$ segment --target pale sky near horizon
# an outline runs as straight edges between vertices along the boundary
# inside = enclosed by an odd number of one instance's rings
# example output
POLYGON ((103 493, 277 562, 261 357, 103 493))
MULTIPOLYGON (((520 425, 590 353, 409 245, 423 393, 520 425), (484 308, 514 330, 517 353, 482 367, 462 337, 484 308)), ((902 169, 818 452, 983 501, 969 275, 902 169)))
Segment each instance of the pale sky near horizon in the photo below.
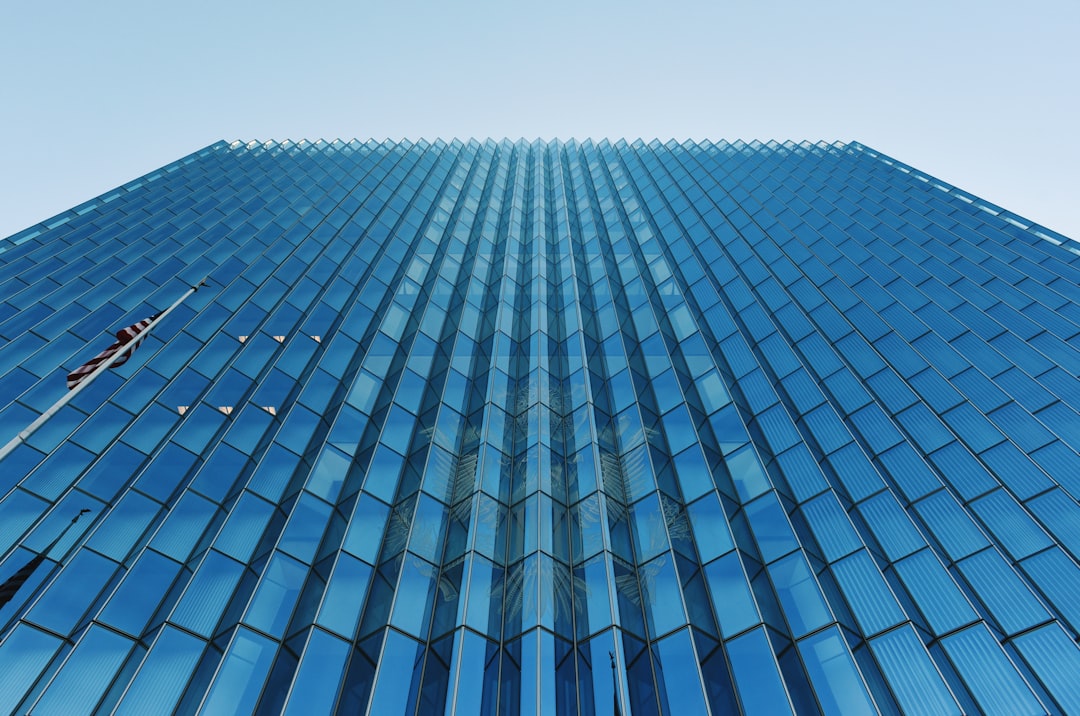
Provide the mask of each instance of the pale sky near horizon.
POLYGON ((217 140, 460 137, 856 140, 1072 238, 1080 239, 1080 1, 910 0, 906 2, 764 0, 760 2, 593 0, 435 2, 431 0, 389 2, 188 0, 181 3, 111 0, 94 3, 20 3, 0 2, 0 131, 9 141, 0 157, 0 238, 14 233, 217 140))

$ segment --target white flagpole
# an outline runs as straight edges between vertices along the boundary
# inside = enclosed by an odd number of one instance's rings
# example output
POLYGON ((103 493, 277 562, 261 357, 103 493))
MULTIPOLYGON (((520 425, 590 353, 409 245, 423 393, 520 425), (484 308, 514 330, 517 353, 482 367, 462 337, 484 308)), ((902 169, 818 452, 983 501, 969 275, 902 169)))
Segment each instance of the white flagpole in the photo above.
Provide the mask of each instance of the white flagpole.
POLYGON ((49 419, 93 381, 97 377, 127 354, 150 333, 153 328, 201 287, 206 285, 206 277, 197 284, 191 287, 177 300, 154 320, 134 339, 130 341, 108 359, 104 361, 91 373, 70 390, 37 418, 0 449, 0 461, 26 440, 49 419))

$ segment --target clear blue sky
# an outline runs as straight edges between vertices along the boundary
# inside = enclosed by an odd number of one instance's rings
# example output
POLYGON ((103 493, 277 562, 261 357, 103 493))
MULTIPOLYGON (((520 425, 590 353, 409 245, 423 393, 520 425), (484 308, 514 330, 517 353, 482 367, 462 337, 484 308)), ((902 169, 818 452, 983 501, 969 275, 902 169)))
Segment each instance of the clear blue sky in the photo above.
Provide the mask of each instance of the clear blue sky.
POLYGON ((0 131, 9 139, 0 156, 0 237, 13 233, 218 139, 561 137, 857 140, 1069 236, 1080 239, 1080 0, 982 0, 656 1, 612 0, 331 2, 102 0, 98 2, 8 2, 0 6, 0 131))

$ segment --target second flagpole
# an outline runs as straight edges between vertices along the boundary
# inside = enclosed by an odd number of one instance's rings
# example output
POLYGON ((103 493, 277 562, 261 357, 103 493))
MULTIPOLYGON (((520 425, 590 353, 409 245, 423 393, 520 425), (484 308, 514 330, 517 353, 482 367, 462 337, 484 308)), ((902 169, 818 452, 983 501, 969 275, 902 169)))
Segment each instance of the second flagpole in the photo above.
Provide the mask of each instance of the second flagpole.
POLYGON ((159 314, 141 333, 141 337, 128 343, 104 361, 91 373, 70 390, 0 449, 0 462, 23 443, 50 418, 101 374, 131 352, 138 344, 147 335, 176 308, 201 287, 206 285, 207 276, 191 287, 170 306, 159 314))

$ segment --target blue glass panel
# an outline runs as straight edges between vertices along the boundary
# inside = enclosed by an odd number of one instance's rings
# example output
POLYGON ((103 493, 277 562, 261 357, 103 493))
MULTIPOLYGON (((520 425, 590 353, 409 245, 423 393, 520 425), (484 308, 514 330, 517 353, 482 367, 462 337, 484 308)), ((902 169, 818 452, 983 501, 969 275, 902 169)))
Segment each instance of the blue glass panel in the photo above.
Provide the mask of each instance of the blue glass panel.
POLYGON ((705 566, 706 579, 712 599, 715 613, 725 636, 735 635, 761 621, 745 574, 737 552, 733 552, 705 566))
POLYGON ((647 627, 651 635, 665 634, 687 623, 687 619, 684 612, 678 575, 675 570, 673 560, 669 555, 663 555, 638 568, 638 577, 642 598, 642 605, 645 612, 647 627))
POLYGON ((784 478, 788 485, 792 496, 799 502, 803 501, 826 490, 828 485, 818 460, 813 457, 805 443, 799 443, 775 458, 775 463, 779 466, 784 478))
POLYGON ((370 563, 375 563, 378 554, 382 537, 390 510, 388 506, 367 495, 361 495, 357 501, 350 524, 343 543, 343 548, 370 563))
POLYGON ((372 458, 364 484, 364 490, 377 497, 387 502, 392 501, 397 488, 404 460, 401 455, 380 444, 372 458))
POLYGON ((202 710, 207 713, 236 713, 253 712, 276 652, 276 643, 241 626, 221 661, 221 665, 202 705, 202 710))
POLYGON ((914 501, 928 494, 941 487, 941 482, 933 472, 911 446, 905 443, 898 445, 878 457, 893 480, 899 487, 903 495, 907 501, 914 501))
POLYGON ((728 471, 731 475, 740 498, 745 501, 763 493, 770 488, 770 484, 759 459, 756 453, 751 446, 747 446, 730 454, 726 459, 728 471))
POLYGON ((217 505, 196 494, 188 492, 184 494, 173 507, 168 516, 151 541, 152 547, 179 561, 186 561, 203 535, 204 530, 217 509, 217 505))
POLYGON ((469 582, 465 596, 467 600, 465 623, 480 632, 494 636, 499 634, 502 624, 503 569, 482 558, 473 558, 469 575, 469 582))
POLYGON ((714 487, 710 471, 702 455, 700 448, 693 446, 673 457, 673 462, 680 491, 684 502, 688 502, 693 500, 709 491, 714 487))
POLYGON ((275 552, 266 566, 245 617, 246 623, 270 635, 281 638, 307 575, 307 566, 284 554, 275 552))
POLYGON ((160 710, 169 710, 175 707, 183 694, 183 689, 206 645, 202 640, 172 626, 165 626, 119 704, 115 713, 119 716, 134 716, 160 710))
POLYGON ((869 641, 870 648, 875 656, 888 683, 889 688, 904 713, 958 714, 962 712, 923 645, 910 625, 888 632, 869 641))
POLYGON ((88 546, 117 561, 122 561, 161 509, 161 505, 137 492, 129 492, 115 505, 88 541, 88 546))
MULTIPOLYGON (((426 636, 436 589, 438 585, 439 568, 407 553, 401 569, 391 621, 396 627, 414 636, 426 636)), ((531 566, 519 587, 522 591, 522 600, 531 597, 529 604, 530 609, 519 608, 519 612, 532 611, 535 607, 536 595, 527 593, 526 585, 532 583, 535 589, 535 567, 531 566)), ((532 613, 523 615, 529 617, 532 613)))
POLYGON ((270 446, 249 481, 249 489, 269 500, 277 502, 283 493, 300 460, 299 456, 279 445, 275 444, 270 446))
POLYGON ((11 547, 15 541, 45 510, 48 506, 47 502, 22 490, 14 490, 5 496, 0 503, 0 543, 5 550, 11 547))
POLYGON ((413 702, 422 664, 424 649, 420 643, 393 630, 389 630, 383 652, 379 661, 379 675, 369 708, 370 713, 407 713, 409 704, 413 702))
POLYGON ((910 517, 905 514, 898 504, 895 497, 888 493, 882 493, 860 504, 858 508, 889 559, 895 561, 925 545, 925 542, 912 524, 910 517))
POLYGON ((693 503, 687 508, 700 560, 705 563, 731 550, 734 546, 722 507, 715 495, 708 495, 693 503))
POLYGON ((350 639, 354 634, 373 568, 343 553, 339 558, 327 586, 317 620, 319 624, 350 639))
POLYGON ((216 549, 238 560, 246 562, 250 559, 275 511, 274 505, 258 497, 253 493, 245 491, 236 502, 215 541, 216 549))
POLYGON ((336 500, 351 464, 351 458, 343 453, 327 445, 319 455, 305 485, 305 489, 315 495, 331 502, 336 500))
POLYGON ((90 606, 98 597, 98 593, 109 581, 118 567, 116 563, 92 551, 81 549, 64 567, 49 589, 35 604, 26 618, 59 634, 69 634, 90 606))
POLYGON ((99 616, 98 620, 136 636, 140 636, 159 605, 163 595, 166 594, 181 568, 180 564, 152 550, 146 550, 130 570, 99 616))
POLYGON ((448 513, 446 507, 441 503, 425 495, 421 495, 417 502, 413 529, 411 534, 409 547, 411 551, 431 562, 437 563, 441 561, 443 541, 448 513))
MULTIPOLYGON (((608 628, 612 623, 609 590, 611 579, 606 560, 598 556, 586 563, 583 568, 575 569, 573 579, 574 603, 576 616, 575 620, 578 637, 583 638, 600 630, 608 628)), ((481 592, 476 598, 483 599, 485 594, 481 592)))
POLYGON ((176 489, 185 478, 187 472, 197 459, 195 454, 170 442, 164 447, 159 455, 145 467, 133 484, 136 488, 161 502, 167 503, 172 501, 176 489))
POLYGON ((693 423, 685 407, 680 406, 663 415, 663 423, 671 454, 677 454, 696 442, 696 435, 693 423))
POLYGON ((944 548, 947 555, 953 560, 958 560, 987 546, 989 542, 971 518, 956 501, 952 495, 945 491, 940 491, 919 502, 914 507, 926 525, 944 548))
POLYGON ((757 544, 763 562, 769 562, 794 550, 799 546, 783 508, 772 493, 761 497, 747 504, 745 508, 747 518, 757 544))
POLYGON ((1036 517, 1046 526, 1051 534, 1061 543, 1063 547, 1075 556, 1080 554, 1080 508, 1075 500, 1071 498, 1061 489, 1054 489, 1029 501, 1028 506, 1036 517))
POLYGON ((466 630, 461 630, 462 647, 454 650, 454 660, 451 664, 451 673, 457 674, 456 707, 460 713, 493 714, 496 697, 495 684, 490 684, 485 694, 485 676, 493 671, 496 678, 498 673, 497 647, 493 644, 466 630), (487 694, 490 700, 484 698, 487 694))
POLYGON ((863 545, 851 524, 850 519, 832 493, 827 493, 805 503, 801 508, 803 516, 826 559, 832 562, 850 553, 863 545))
POLYGON ((1002 490, 997 490, 971 503, 971 507, 981 519, 984 525, 998 540, 1014 559, 1021 559, 1051 545, 1051 540, 1046 534, 1012 497, 1002 490))
POLYGON ((41 672, 47 666, 61 646, 61 640, 57 637, 25 624, 19 624, 0 646, 0 709, 5 713, 14 713, 19 703, 37 680, 41 672))
POLYGON ((95 625, 90 628, 33 709, 40 713, 76 713, 82 711, 90 704, 96 704, 101 699, 123 661, 134 645, 132 641, 108 629, 95 625))
POLYGON ((965 559, 958 564, 959 570, 971 585, 979 599, 983 602, 1005 633, 1012 634, 1031 627, 1047 619, 1049 615, 1021 580, 1007 564, 996 550, 988 549, 965 559))
POLYGON ((54 500, 71 485, 73 476, 78 475, 93 459, 94 455, 72 443, 64 443, 49 455, 36 470, 21 483, 23 488, 48 500, 54 500))
POLYGON ((876 492, 884 487, 884 482, 865 455, 855 443, 849 443, 826 458, 826 463, 846 492, 850 500, 857 502, 876 492))
POLYGON ((1080 710, 1080 692, 1076 688, 1075 674, 1080 673, 1080 657, 1073 642, 1058 625, 1048 625, 1029 633, 1018 636, 1013 642, 1024 659, 1061 710, 1065 713, 1072 713, 1080 710))
POLYGON ((670 547, 666 527, 666 516, 655 494, 638 502, 631 508, 630 513, 636 558, 640 562, 646 562, 670 547))
POLYGON ((716 371, 710 371, 697 380, 695 385, 706 413, 711 414, 730 403, 730 397, 722 380, 716 371))
POLYGON ((998 483, 966 448, 958 442, 954 442, 930 455, 931 460, 963 500, 970 500, 986 493, 998 486, 998 483))
POLYGON ((209 638, 237 584, 245 569, 244 565, 233 560, 211 549, 192 578, 185 593, 171 616, 172 621, 204 637, 209 638))
POLYGON ((831 620, 831 614, 814 576, 803 556, 799 554, 792 554, 768 566, 768 572, 783 611, 793 635, 800 636, 816 629, 831 620))
POLYGON ((932 630, 938 634, 946 633, 977 618, 976 614, 946 570, 929 550, 922 550, 896 563, 895 569, 932 630))
POLYGON ((658 665, 659 686, 665 713, 674 714, 706 713, 707 710, 689 630, 684 629, 656 642, 653 649, 658 665))
POLYGON ((904 620, 905 616, 872 559, 865 551, 860 551, 832 565, 832 572, 852 611, 863 634, 868 636, 882 631, 904 620))
POLYGON ((749 440, 745 427, 741 421, 735 406, 730 404, 710 416, 709 423, 713 431, 719 449, 726 454, 730 454, 749 440))
POLYGON ((294 679, 285 712, 303 714, 332 712, 349 650, 349 644, 315 628, 304 651, 294 679))
POLYGON ((748 713, 777 714, 794 713, 766 636, 763 630, 755 630, 728 642, 726 646, 742 709, 748 713))
POLYGON ((1080 605, 1075 598, 1075 594, 1080 593, 1080 569, 1073 560, 1060 549, 1050 549, 1022 561, 1022 568, 1033 580, 1044 596, 1074 629, 1080 626, 1080 605))
POLYGON ((977 625, 942 639, 942 646, 980 708, 987 712, 1000 709, 1009 713, 1040 713, 1044 710, 1029 688, 985 626, 977 625))
POLYGON ((326 503, 308 493, 304 492, 297 501, 284 532, 279 543, 279 548, 302 561, 310 563, 314 556, 326 527, 332 508, 326 503))
POLYGON ((825 714, 874 714, 878 712, 839 631, 834 627, 808 637, 798 643, 798 648, 820 706, 825 714))

